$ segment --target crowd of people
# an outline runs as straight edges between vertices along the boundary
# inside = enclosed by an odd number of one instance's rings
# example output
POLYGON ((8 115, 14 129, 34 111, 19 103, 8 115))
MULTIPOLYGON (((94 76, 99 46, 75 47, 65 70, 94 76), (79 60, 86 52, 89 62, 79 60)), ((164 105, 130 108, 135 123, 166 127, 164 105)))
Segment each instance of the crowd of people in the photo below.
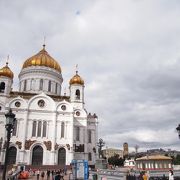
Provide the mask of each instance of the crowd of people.
POLYGON ((139 176, 136 176, 136 175, 129 172, 128 173, 126 177, 126 180, 151 180, 155 179, 158 180, 156 179, 165 180, 174 180, 174 174, 172 170, 169 170, 169 172, 168 176, 162 175, 164 176, 157 178, 159 177, 150 177, 150 175, 149 171, 144 171, 140 172, 139 176))
POLYGON ((37 178, 37 180, 47 180, 45 179, 50 180, 64 180, 64 177, 67 173, 67 168, 65 167, 64 169, 54 170, 48 170, 50 169, 46 170, 39 170, 41 169, 36 170, 32 170, 33 176, 36 176, 37 178))

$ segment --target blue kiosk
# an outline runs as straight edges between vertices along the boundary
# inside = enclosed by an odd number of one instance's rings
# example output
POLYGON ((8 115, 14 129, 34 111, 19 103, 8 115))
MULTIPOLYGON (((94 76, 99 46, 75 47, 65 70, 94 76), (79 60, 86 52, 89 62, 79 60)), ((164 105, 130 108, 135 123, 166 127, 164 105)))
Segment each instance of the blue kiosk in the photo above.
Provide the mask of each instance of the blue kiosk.
POLYGON ((86 160, 72 160, 71 166, 72 164, 73 179, 78 180, 88 180, 89 176, 89 172, 88 161, 86 160))

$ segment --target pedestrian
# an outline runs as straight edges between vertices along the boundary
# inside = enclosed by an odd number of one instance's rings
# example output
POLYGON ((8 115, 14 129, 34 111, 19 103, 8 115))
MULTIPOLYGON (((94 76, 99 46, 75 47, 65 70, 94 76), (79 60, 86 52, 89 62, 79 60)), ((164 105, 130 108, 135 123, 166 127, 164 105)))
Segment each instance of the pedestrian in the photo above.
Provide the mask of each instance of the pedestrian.
POLYGON ((149 171, 146 172, 147 178, 147 180, 151 179, 150 178, 150 174, 149 171))
POLYGON ((174 180, 174 175, 172 170, 169 170, 169 180, 174 180))
POLYGON ((37 173, 37 180, 39 180, 40 172, 38 168, 37 173))
POLYGON ((43 170, 41 173, 41 179, 43 180, 44 178, 44 176, 45 174, 43 170))
POLYGON ((166 180, 165 174, 163 174, 162 180, 166 180))
POLYGON ((67 174, 67 166, 65 165, 64 168, 64 172, 66 176, 67 174))
POLYGON ((60 171, 57 171, 56 175, 55 176, 54 180, 60 180, 61 178, 60 171))
POLYGON ((142 177, 143 177, 143 180, 148 180, 148 177, 146 172, 145 171, 142 177))
POLYGON ((54 180, 54 170, 51 171, 52 176, 52 180, 54 180))
POLYGON ((50 176, 50 170, 48 168, 47 173, 47 179, 49 180, 50 176))
POLYGON ((138 179, 141 180, 143 180, 143 172, 140 172, 138 179))

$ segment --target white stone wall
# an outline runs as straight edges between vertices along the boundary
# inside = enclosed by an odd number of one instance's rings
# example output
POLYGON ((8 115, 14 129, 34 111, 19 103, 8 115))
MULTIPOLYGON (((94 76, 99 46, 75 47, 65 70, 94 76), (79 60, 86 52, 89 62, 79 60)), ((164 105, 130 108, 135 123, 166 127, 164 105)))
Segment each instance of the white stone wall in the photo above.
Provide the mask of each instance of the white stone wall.
MULTIPOLYGON (((35 96, 28 100, 18 97, 13 99, 7 104, 13 111, 16 115, 17 121, 18 123, 16 136, 11 137, 11 145, 16 145, 17 140, 18 141, 22 142, 22 147, 20 150, 17 146, 17 157, 16 162, 24 162, 28 164, 32 164, 32 150, 36 145, 40 145, 43 149, 43 165, 53 164, 57 164, 58 160, 58 151, 60 147, 66 148, 66 164, 70 164, 73 158, 82 159, 88 159, 88 153, 91 152, 92 154, 92 161, 89 163, 92 164, 95 162, 95 156, 93 151, 93 147, 96 147, 96 123, 87 123, 87 115, 85 110, 83 109, 73 107, 72 104, 66 101, 56 102, 44 93, 40 94, 35 96), (32 137, 32 127, 33 121, 38 121, 47 122, 47 133, 46 137, 32 137), (73 148, 73 144, 84 144, 85 150, 83 153, 74 153, 73 148), (80 126, 80 141, 78 142, 75 141, 75 127, 80 126), (37 141, 31 146, 29 150, 26 150, 24 145, 26 140, 37 141), (43 142, 46 141, 52 141, 52 148, 49 152, 43 142), (61 138, 61 123, 64 122, 65 126, 64 133, 65 131, 64 138, 61 138), (90 129, 92 133, 92 142, 88 144, 88 137, 87 133, 90 129), (38 100, 44 100, 46 106, 42 107, 38 106, 38 100), (21 103, 21 107, 16 107, 15 104, 17 101, 21 103), (62 110, 61 108, 62 104, 66 106, 66 110, 62 110), (78 110, 80 113, 79 117, 74 113, 78 110), (59 144, 58 149, 55 149, 55 144, 59 144), (67 143, 71 147, 67 149, 67 143)), ((4 112, 1 112, 0 117, 1 117, 0 126, 1 129, 4 129, 4 125, 3 121, 5 120, 4 112)), ((1 137, 5 138, 5 132, 0 132, 1 137)), ((3 162, 4 153, 1 153, 1 158, 3 162)))
POLYGON ((19 90, 20 92, 24 92, 25 80, 26 82, 26 88, 25 92, 32 92, 36 93, 40 92, 44 92, 51 95, 61 95, 61 85, 63 81, 61 73, 51 68, 45 67, 32 66, 24 69, 23 68, 19 76, 20 85, 19 90), (41 78, 43 81, 43 86, 41 91, 40 87, 40 84, 41 78), (51 91, 48 91, 49 81, 51 81, 51 91), (56 82, 57 84, 57 92, 55 91, 56 87, 56 82))

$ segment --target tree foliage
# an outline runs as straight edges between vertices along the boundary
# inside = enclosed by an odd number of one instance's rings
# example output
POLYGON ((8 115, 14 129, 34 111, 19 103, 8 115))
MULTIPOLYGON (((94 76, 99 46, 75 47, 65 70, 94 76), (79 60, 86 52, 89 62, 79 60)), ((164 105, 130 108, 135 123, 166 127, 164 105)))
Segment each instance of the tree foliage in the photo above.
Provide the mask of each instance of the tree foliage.
POLYGON ((176 165, 180 165, 180 155, 178 154, 177 156, 173 158, 173 164, 176 165))
POLYGON ((115 166, 123 166, 124 164, 124 159, 120 157, 120 159, 118 154, 115 154, 115 155, 109 158, 108 159, 108 163, 115 166))

